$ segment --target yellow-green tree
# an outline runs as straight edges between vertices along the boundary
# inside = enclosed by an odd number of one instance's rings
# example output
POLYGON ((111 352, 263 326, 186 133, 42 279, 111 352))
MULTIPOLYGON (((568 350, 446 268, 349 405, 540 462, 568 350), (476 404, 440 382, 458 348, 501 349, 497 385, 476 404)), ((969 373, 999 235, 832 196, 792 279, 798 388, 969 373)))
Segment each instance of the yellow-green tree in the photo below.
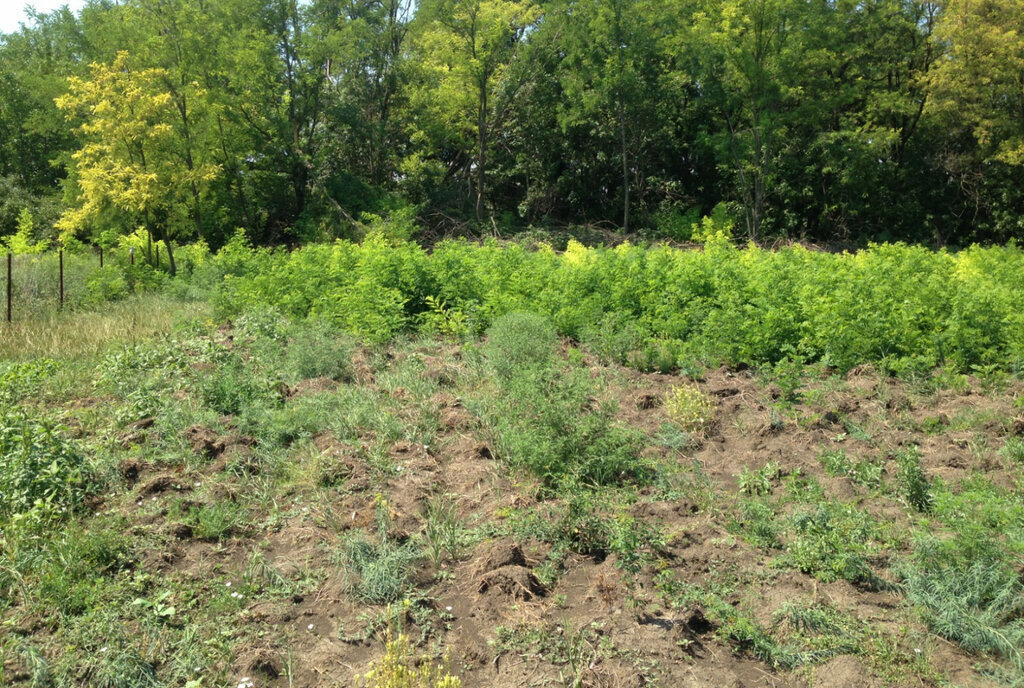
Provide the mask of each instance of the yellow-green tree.
MULTIPOLYGON (((172 274, 175 270, 173 253, 171 220, 178 208, 184 207, 195 188, 203 186, 216 176, 218 169, 215 165, 191 166, 182 156, 176 140, 174 100, 166 88, 167 75, 163 69, 134 69, 129 53, 121 51, 111 64, 91 64, 89 78, 70 77, 68 81, 68 93, 55 100, 69 121, 81 122, 77 128, 83 143, 72 155, 72 177, 77 187, 76 199, 63 214, 56 224, 63 236, 71 236, 86 227, 105 210, 113 208, 144 221, 167 246, 172 274)), ((198 84, 189 84, 196 98, 203 96, 198 84)))
POLYGON ((1012 165, 1024 165, 1024 0, 950 0, 944 4, 934 35, 940 47, 946 50, 945 58, 938 61, 930 76, 933 110, 950 114, 972 127, 974 135, 988 159, 1012 165))

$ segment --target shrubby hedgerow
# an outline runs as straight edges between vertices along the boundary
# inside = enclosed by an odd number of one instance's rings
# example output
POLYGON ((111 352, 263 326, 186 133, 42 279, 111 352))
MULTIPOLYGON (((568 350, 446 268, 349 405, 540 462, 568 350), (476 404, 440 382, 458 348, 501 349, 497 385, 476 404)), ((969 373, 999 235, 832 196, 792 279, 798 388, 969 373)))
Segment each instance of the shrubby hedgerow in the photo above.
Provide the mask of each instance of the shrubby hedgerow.
POLYGON ((258 305, 272 305, 294 316, 316 315, 370 341, 385 341, 404 331, 435 327, 438 303, 466 335, 480 335, 499 315, 528 310, 548 317, 560 334, 586 341, 603 355, 642 367, 663 369, 685 361, 765 364, 796 356, 845 370, 870 360, 899 375, 944 365, 957 370, 1024 360, 1024 253, 1016 246, 968 249, 956 254, 900 244, 877 245, 856 253, 829 254, 795 246, 772 251, 751 246, 739 249, 724 239, 712 239, 701 251, 626 244, 613 248, 587 248, 572 242, 564 253, 495 242, 444 241, 429 251, 415 244, 374 236, 360 244, 348 242, 309 246, 293 252, 254 249, 235 241, 217 257, 226 275, 216 300, 224 314, 239 313, 258 305))

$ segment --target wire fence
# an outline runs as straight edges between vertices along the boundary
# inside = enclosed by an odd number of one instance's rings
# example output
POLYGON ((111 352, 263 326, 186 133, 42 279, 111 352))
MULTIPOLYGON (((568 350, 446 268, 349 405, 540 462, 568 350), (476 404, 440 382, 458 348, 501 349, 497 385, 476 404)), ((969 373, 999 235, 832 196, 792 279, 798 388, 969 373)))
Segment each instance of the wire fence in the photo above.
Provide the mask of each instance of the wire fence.
POLYGON ((9 252, 0 259, 0 272, 3 276, 5 308, 2 315, 7 323, 34 317, 42 312, 90 306, 134 291, 136 284, 145 280, 145 274, 162 269, 159 245, 152 252, 136 251, 134 247, 119 249, 104 249, 97 247, 90 251, 71 252, 60 250, 37 254, 14 254, 9 252))

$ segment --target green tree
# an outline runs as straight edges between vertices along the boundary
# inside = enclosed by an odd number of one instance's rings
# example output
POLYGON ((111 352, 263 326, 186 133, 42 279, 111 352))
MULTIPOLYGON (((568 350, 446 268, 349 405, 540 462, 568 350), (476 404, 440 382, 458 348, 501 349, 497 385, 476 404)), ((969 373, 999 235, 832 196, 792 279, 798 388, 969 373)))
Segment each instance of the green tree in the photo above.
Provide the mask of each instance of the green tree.
MULTIPOLYGON (((540 9, 526 0, 429 0, 421 5, 418 18, 420 25, 415 38, 420 80, 411 96, 419 110, 425 112, 435 128, 435 137, 452 142, 468 163, 462 167, 475 178, 475 213, 478 221, 483 221, 488 147, 491 133, 504 113, 498 106, 499 94, 511 86, 505 80, 528 30, 539 17, 540 9)), ((413 138, 428 138, 422 131, 413 138)))
POLYGON ((558 6, 558 36, 565 55, 558 69, 565 98, 557 105, 562 128, 584 127, 597 136, 614 133, 617 145, 622 194, 622 227, 627 233, 630 229, 631 191, 643 178, 643 152, 657 126, 659 105, 662 101, 659 67, 664 63, 659 38, 673 26, 672 4, 657 0, 594 0, 588 3, 566 2, 558 6))

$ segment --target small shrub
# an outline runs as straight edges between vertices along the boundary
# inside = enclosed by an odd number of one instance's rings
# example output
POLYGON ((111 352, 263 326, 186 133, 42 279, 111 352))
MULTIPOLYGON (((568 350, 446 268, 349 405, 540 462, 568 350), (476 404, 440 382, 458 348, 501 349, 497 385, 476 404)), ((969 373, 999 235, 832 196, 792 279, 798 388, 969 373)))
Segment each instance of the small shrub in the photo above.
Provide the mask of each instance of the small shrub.
POLYGON ((489 332, 489 338, 483 349, 485 369, 494 375, 496 392, 475 404, 493 436, 499 456, 541 478, 547 491, 573 486, 595 486, 647 481, 650 476, 649 465, 639 457, 642 434, 614 422, 615 406, 611 403, 597 403, 594 397, 595 384, 588 371, 557 366, 557 336, 547 320, 531 314, 515 313, 498 319, 489 332))
POLYGON ((66 516, 82 503, 89 491, 91 471, 78 447, 64 437, 58 427, 48 422, 30 418, 23 410, 0 410, 0 521, 30 517, 38 519, 66 516))
POLYGON ((1018 437, 1009 437, 1006 441, 1002 449, 1000 450, 1000 454, 1011 461, 1017 464, 1024 464, 1024 438, 1018 437))
POLYGON ((501 379, 507 380, 530 371, 552 367, 557 353, 558 337, 554 328, 547 319, 534 313, 518 312, 498 317, 487 331, 487 341, 483 348, 483 352, 491 371, 501 379))
POLYGON ((208 407, 223 415, 236 415, 251 407, 262 405, 271 400, 272 394, 269 381, 260 377, 244 363, 238 355, 230 355, 211 371, 200 373, 197 382, 202 400, 208 407))
POLYGON ((780 538, 781 530, 774 511, 765 500, 757 499, 745 499, 740 502, 740 513, 732 524, 734 529, 739 530, 751 544, 763 549, 778 549, 782 547, 780 538))
POLYGON ((421 556, 413 539, 403 544, 390 539, 388 532, 391 524, 388 503, 379 497, 376 507, 377 532, 375 537, 359 534, 352 536, 345 542, 338 562, 342 565, 352 593, 359 599, 372 604, 388 604, 399 599, 410 590, 409 577, 413 563, 421 556))
POLYGON ((694 385, 685 384, 672 388, 666 395, 664 407, 669 418, 685 431, 695 433, 707 430, 713 423, 716 410, 716 405, 714 400, 694 385))
POLYGON ((781 474, 779 463, 769 462, 756 471, 751 471, 746 465, 742 468, 738 478, 738 486, 741 493, 752 496, 770 495, 774 489, 774 484, 781 474))
POLYGON ((244 530, 248 522, 248 513, 246 509, 237 503, 226 500, 221 500, 192 509, 188 519, 194 523, 196 538, 213 541, 225 539, 244 530))
POLYGON ((840 477, 847 477, 853 482, 871 488, 877 488, 881 486, 884 467, 880 462, 869 459, 862 459, 855 462, 841 449, 824 450, 819 454, 818 458, 826 472, 830 475, 840 477))
POLYGON ((439 570, 445 556, 452 560, 457 560, 461 552, 464 536, 464 530, 459 518, 456 503, 449 495, 436 495, 426 505, 424 530, 423 535, 426 542, 426 550, 431 562, 439 570))
POLYGON ((873 550, 872 542, 876 536, 876 527, 870 516, 855 507, 833 502, 824 502, 812 510, 799 512, 790 517, 789 540, 783 560, 803 572, 816 577, 825 582, 841 579, 874 587, 880 586, 881 582, 868 563, 868 557, 873 550))
POLYGON ((289 343, 280 366, 281 373, 293 383, 306 379, 325 377, 337 381, 350 382, 353 378, 352 357, 355 347, 351 339, 335 331, 326 322, 316 321, 300 326, 289 343))
POLYGON ((439 664, 425 657, 415 658, 412 641, 403 632, 396 635, 390 635, 386 643, 384 656, 374 664, 368 673, 357 682, 360 687, 371 688, 461 688, 461 682, 459 678, 450 674, 446 659, 439 664))
POLYGON ((97 270, 86 280, 86 289, 89 301, 93 303, 101 303, 123 299, 130 294, 130 286, 123 272, 115 266, 106 266, 97 270))
POLYGON ((948 541, 928 536, 916 543, 913 554, 895 565, 893 570, 902 580, 907 597, 919 607, 926 623, 932 631, 957 643, 969 652, 982 653, 1004 658, 1011 666, 1019 679, 1024 673, 1024 590, 1014 563, 1001 544, 976 531, 959 534, 948 541))
POLYGON ((926 513, 931 511, 933 503, 933 496, 931 492, 931 486, 920 464, 921 453, 918 447, 914 446, 901 451, 895 457, 898 466, 897 483, 897 489, 899 496, 905 500, 907 504, 919 512, 926 513))
POLYGON ((830 475, 840 477, 848 475, 852 467, 852 463, 846 452, 841 449, 836 449, 832 450, 824 450, 819 453, 818 459, 825 471, 830 475))
POLYGON ((23 363, 16 363, 0 364, 0 402, 6 406, 13 406, 29 396, 38 392, 45 381, 53 376, 59 367, 56 361, 44 357, 23 363))

